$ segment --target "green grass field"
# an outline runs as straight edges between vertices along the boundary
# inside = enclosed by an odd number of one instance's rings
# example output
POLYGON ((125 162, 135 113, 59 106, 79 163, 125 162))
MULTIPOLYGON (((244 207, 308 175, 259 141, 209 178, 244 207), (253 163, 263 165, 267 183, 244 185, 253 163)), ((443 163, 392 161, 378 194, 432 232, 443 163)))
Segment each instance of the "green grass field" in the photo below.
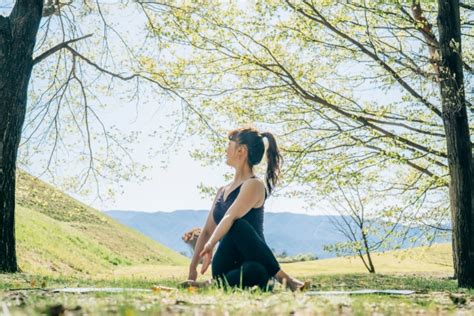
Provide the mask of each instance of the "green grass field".
POLYGON ((165 247, 137 232, 122 225, 98 211, 90 208, 62 193, 49 185, 21 171, 18 176, 16 222, 17 247, 19 266, 23 271, 36 274, 60 276, 65 275, 69 276, 73 275, 86 276, 90 278, 102 278, 113 277, 116 270, 123 272, 125 268, 143 265, 169 266, 173 267, 186 265, 189 260, 185 257, 165 247))
MULTIPOLYGON (((186 278, 188 259, 138 233, 119 224, 107 216, 80 203, 50 186, 24 173, 20 173, 17 192, 17 222, 18 256, 21 273, 0 275, 0 315, 30 315, 39 314, 60 315, 102 315, 106 314, 139 315, 173 314, 196 315, 246 314, 267 315, 417 315, 421 314, 450 315, 474 315, 474 291, 457 289, 455 281, 449 278, 453 274, 450 244, 444 244, 373 254, 377 275, 367 274, 359 258, 351 257, 281 264, 283 269, 295 276, 312 282, 311 291, 374 289, 407 289, 417 291, 411 296, 371 295, 351 296, 347 295, 311 296, 306 293, 292 293, 278 286, 271 292, 237 289, 231 292, 226 292, 213 286, 208 289, 183 289, 105 293, 101 292, 84 294, 54 293, 51 289, 69 287, 114 287, 144 289, 150 290, 156 285, 175 287, 186 278)), ((210 278, 209 270, 200 280, 210 278)))

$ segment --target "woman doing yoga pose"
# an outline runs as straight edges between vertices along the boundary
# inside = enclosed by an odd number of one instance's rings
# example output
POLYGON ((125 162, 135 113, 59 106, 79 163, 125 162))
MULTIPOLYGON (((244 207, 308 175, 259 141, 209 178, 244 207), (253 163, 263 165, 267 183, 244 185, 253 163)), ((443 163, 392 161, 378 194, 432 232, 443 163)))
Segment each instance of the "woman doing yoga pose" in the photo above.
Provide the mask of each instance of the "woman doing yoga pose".
POLYGON ((274 136, 270 133, 261 133, 253 127, 235 129, 229 133, 229 140, 226 152, 226 163, 235 169, 234 179, 232 183, 219 189, 215 198, 204 227, 197 241, 194 254, 189 267, 188 279, 184 284, 201 286, 210 282, 196 283, 198 262, 202 258, 202 265, 201 272, 203 275, 212 261, 212 276, 220 285, 251 287, 256 285, 265 290, 270 278, 274 277, 293 291, 300 289, 306 284, 296 279, 291 277, 281 269, 275 257, 265 241, 263 232, 264 204, 267 196, 271 194, 278 180, 282 158, 277 146, 274 136), (261 162, 265 151, 263 137, 268 139, 268 147, 266 152, 267 164, 265 183, 254 175, 253 167, 261 162), (219 240, 219 245, 213 257, 213 249, 219 240))

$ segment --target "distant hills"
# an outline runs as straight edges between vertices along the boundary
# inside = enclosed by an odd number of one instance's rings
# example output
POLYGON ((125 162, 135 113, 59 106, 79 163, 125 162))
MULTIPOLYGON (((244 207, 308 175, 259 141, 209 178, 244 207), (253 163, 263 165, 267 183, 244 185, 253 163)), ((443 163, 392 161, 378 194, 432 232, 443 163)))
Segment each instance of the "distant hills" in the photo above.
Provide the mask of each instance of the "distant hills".
MULTIPOLYGON (((285 253, 290 256, 310 253, 320 258, 326 258, 335 257, 334 253, 329 253, 323 250, 324 245, 344 241, 344 236, 335 229, 331 221, 335 216, 314 216, 287 212, 275 213, 266 212, 264 222, 264 235, 269 246, 278 254, 285 253)), ((107 214, 121 223, 137 230, 164 245, 176 251, 187 255, 191 255, 190 248, 180 239, 185 232, 195 227, 203 227, 209 211, 199 210, 178 210, 171 212, 153 212, 121 211, 106 211, 107 214)), ((446 239, 440 239, 436 242, 446 242, 446 239)))

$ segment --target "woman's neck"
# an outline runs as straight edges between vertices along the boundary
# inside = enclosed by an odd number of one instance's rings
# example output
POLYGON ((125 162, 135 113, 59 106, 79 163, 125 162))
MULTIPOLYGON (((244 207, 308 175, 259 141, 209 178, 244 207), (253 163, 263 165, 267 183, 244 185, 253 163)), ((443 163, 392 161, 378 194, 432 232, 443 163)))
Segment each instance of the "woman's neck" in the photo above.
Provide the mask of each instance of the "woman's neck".
POLYGON ((235 173, 233 182, 236 183, 240 183, 253 176, 254 176, 253 171, 247 166, 242 166, 244 167, 237 168, 235 173))

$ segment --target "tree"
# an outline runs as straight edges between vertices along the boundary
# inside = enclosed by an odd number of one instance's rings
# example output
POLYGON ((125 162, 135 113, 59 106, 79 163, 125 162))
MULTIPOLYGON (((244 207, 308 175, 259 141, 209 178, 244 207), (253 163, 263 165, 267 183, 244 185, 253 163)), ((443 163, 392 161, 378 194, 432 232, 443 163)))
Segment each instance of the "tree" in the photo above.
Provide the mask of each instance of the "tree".
POLYGON ((467 114, 467 103, 465 97, 463 68, 462 61, 461 29, 460 24, 459 1, 450 1, 438 0, 439 9, 438 18, 440 60, 439 64, 440 90, 444 127, 446 136, 450 181, 450 196, 453 228, 454 252, 456 256, 455 264, 459 286, 464 287, 474 288, 474 215, 473 200, 474 196, 472 166, 472 152, 467 114))
POLYGON ((338 189, 325 197, 330 201, 331 209, 339 215, 329 217, 334 227, 345 239, 344 241, 324 246, 325 251, 332 252, 339 256, 353 255, 358 256, 369 273, 376 273, 375 264, 372 256, 374 252, 399 248, 415 242, 427 242, 431 244, 434 237, 428 236, 410 226, 406 227, 401 224, 406 222, 403 218, 404 211, 398 206, 396 201, 387 201, 384 195, 379 195, 376 188, 363 183, 344 179, 340 184, 336 179, 334 186, 338 189), (427 236, 428 240, 422 240, 427 236))
MULTIPOLYGON (((436 26, 431 23, 439 12, 435 3, 409 3, 391 2, 372 4, 357 2, 267 1, 246 8, 236 4, 187 6, 169 9, 163 20, 154 24, 155 29, 167 29, 167 42, 185 44, 189 50, 185 58, 178 58, 173 76, 168 77, 176 88, 203 107, 204 113, 218 130, 227 130, 229 121, 241 124, 251 122, 276 131, 288 162, 284 176, 286 184, 298 183, 306 189, 302 192, 290 192, 289 196, 300 194, 316 205, 315 192, 322 196, 334 190, 330 180, 337 178, 361 178, 378 184, 380 193, 390 198, 396 196, 403 205, 404 218, 413 225, 417 223, 436 230, 444 227, 449 218, 448 187, 449 162, 446 147, 447 137, 441 104, 440 86, 439 43, 436 26), (382 98, 388 93, 393 99, 382 98)), ((207 136, 216 143, 213 150, 197 150, 194 156, 212 163, 220 161, 222 141, 205 131, 194 128, 189 131, 207 136)), ((472 41, 465 41, 467 47, 460 63, 468 78, 472 78, 472 41)), ((469 9, 465 6, 461 14, 461 37, 473 37, 469 9)), ((149 64, 149 74, 155 73, 154 64, 149 64)), ((472 110, 471 102, 466 100, 466 106, 472 110)), ((154 3, 149 3, 145 9, 152 8, 154 3)))
POLYGON ((360 259, 369 273, 375 273, 375 266, 372 257, 372 252, 377 250, 382 245, 384 240, 375 243, 371 240, 372 234, 377 232, 372 226, 377 225, 378 218, 370 217, 378 214, 371 214, 366 209, 367 200, 372 201, 373 196, 361 197, 360 190, 356 187, 351 187, 350 191, 342 188, 337 182, 336 184, 339 189, 339 194, 332 198, 332 204, 333 208, 340 216, 337 218, 330 217, 335 229, 341 233, 346 238, 346 242, 341 242, 331 245, 325 245, 324 249, 330 252, 334 252, 338 255, 357 255, 360 259))
POLYGON ((144 90, 149 89, 146 95, 156 99, 179 100, 183 103, 183 123, 197 115, 197 122, 203 122, 194 108, 170 88, 163 79, 156 75, 152 78, 145 75, 140 71, 146 61, 160 53, 144 44, 154 42, 144 32, 129 35, 125 32, 135 26, 143 29, 147 19, 140 3, 104 4, 99 1, 65 2, 58 0, 15 0, 8 15, 1 15, 9 6, 0 7, 0 135, 0 272, 14 272, 18 270, 15 248, 15 180, 19 146, 28 154, 39 154, 45 157, 44 167, 45 173, 54 174, 53 166, 56 162, 59 168, 67 163, 76 168, 72 186, 80 191, 90 182, 97 182, 100 177, 113 182, 134 177, 139 181, 141 165, 130 155, 128 145, 137 139, 137 134, 133 133, 125 136, 112 126, 108 126, 100 119, 100 112, 106 107, 103 102, 114 92, 114 96, 132 99, 139 103, 144 90), (121 19, 114 17, 125 6, 129 17, 139 17, 120 28, 121 19), (75 159, 73 163, 57 158, 56 154, 60 148, 75 159))
POLYGON ((32 55, 38 28, 41 20, 43 4, 42 0, 31 3, 24 1, 18 1, 8 19, 0 15, 0 50, 2 58, 0 65, 0 111, 0 216, 0 271, 13 272, 17 271, 17 266, 14 233, 15 181, 17 152, 26 111, 28 82, 32 71, 33 63, 32 55))

